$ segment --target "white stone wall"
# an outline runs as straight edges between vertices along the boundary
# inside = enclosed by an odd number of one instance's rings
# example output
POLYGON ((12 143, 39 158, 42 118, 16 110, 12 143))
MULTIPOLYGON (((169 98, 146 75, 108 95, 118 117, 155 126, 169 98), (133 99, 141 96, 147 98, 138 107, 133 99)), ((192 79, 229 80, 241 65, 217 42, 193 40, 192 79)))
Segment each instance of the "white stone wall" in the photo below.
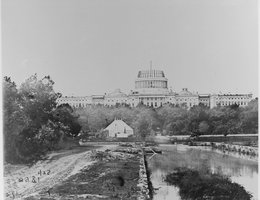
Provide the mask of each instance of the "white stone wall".
POLYGON ((72 107, 77 107, 75 108, 82 107, 87 107, 87 106, 92 104, 92 100, 91 97, 62 97, 57 100, 58 105, 67 103, 72 107))
POLYGON ((104 101, 104 105, 111 106, 113 106, 117 104, 117 103, 122 104, 126 104, 128 102, 128 98, 126 97, 105 97, 104 101))
POLYGON ((176 96, 176 103, 177 105, 181 105, 183 104, 187 105, 188 108, 190 108, 199 104, 199 99, 198 95, 192 95, 188 96, 189 95, 185 96, 176 96))
MULTIPOLYGON (((104 98, 94 98, 90 96, 82 97, 62 97, 57 100, 58 105, 65 103, 67 103, 71 106, 77 108, 90 106, 88 105, 99 104, 109 106, 113 106, 117 104, 117 103, 122 104, 128 104, 132 107, 136 107, 141 101, 143 104, 148 106, 159 107, 164 104, 169 103, 176 105, 181 105, 185 104, 188 109, 196 105, 199 105, 200 101, 199 99, 199 95, 193 95, 195 94, 187 95, 180 95, 176 94, 170 95, 147 95, 141 94, 143 95, 133 94, 135 95, 130 95, 122 97, 110 97, 104 96, 104 98)), ((244 94, 238 95, 234 94, 222 95, 217 95, 213 94, 215 95, 210 95, 209 100, 210 108, 216 107, 218 105, 223 106, 227 106, 235 104, 235 103, 242 107, 247 106, 252 99, 252 94, 244 94)))
POLYGON ((154 95, 153 97, 152 95, 146 96, 143 95, 141 96, 136 97, 138 98, 138 103, 142 102, 144 105, 148 106, 152 106, 156 108, 161 106, 162 105, 166 103, 166 99, 167 97, 162 95, 158 96, 154 95))
POLYGON ((219 105, 220 106, 228 106, 236 104, 242 107, 247 106, 248 104, 252 99, 252 94, 225 94, 223 95, 211 95, 210 98, 210 106, 211 108, 215 107, 219 105))

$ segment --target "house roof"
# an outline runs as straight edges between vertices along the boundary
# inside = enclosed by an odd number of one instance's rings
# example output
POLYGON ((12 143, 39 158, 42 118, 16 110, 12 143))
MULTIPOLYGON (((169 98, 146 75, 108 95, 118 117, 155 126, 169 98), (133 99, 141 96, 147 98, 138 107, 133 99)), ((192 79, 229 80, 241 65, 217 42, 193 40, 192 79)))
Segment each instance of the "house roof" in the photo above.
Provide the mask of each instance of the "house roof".
POLYGON ((133 130, 132 128, 123 121, 118 119, 115 119, 112 123, 105 128, 105 130, 111 130, 115 129, 120 130, 118 129, 124 130, 122 129, 129 130, 133 130))
POLYGON ((118 97, 126 97, 128 96, 124 93, 120 91, 122 90, 119 89, 116 89, 116 90, 108 94, 107 97, 115 97, 113 98, 118 97))

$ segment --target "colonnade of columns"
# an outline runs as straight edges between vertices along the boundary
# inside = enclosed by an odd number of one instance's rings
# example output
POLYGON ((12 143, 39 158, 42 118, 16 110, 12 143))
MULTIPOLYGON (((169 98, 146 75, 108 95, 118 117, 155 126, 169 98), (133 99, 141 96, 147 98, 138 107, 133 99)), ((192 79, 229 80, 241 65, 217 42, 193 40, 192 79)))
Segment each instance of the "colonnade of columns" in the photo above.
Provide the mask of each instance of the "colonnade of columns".
POLYGON ((136 84, 136 89, 141 88, 167 88, 167 81, 159 81, 156 80, 152 81, 137 81, 136 84))
POLYGON ((162 71, 158 70, 150 70, 148 71, 143 71, 138 73, 140 73, 139 78, 145 78, 160 77, 164 77, 164 73, 162 71))

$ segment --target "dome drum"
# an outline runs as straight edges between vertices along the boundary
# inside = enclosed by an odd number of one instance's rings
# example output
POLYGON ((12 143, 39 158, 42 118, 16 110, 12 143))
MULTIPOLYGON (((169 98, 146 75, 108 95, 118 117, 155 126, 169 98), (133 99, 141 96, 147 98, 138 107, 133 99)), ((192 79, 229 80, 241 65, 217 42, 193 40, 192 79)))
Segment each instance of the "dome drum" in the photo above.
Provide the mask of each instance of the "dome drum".
POLYGON ((163 71, 161 70, 143 70, 138 72, 138 76, 136 77, 141 78, 153 78, 157 77, 160 78, 158 77, 164 78, 165 76, 163 71))
POLYGON ((136 80, 135 83, 135 89, 146 88, 163 88, 167 89, 167 81, 163 80, 136 80))
POLYGON ((153 70, 149 69, 151 70, 143 70, 138 72, 137 78, 135 81, 135 90, 140 94, 166 94, 169 92, 168 89, 168 81, 164 74, 165 73, 161 70, 153 70))

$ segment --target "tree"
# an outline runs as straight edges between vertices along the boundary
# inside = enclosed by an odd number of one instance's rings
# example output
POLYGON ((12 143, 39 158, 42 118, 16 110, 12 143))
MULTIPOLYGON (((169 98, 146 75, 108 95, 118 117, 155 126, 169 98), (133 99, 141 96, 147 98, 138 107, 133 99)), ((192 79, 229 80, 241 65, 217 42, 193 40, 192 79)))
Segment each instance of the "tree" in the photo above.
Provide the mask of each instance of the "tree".
POLYGON ((22 106, 20 105, 20 101, 21 99, 15 84, 11 79, 10 77, 4 77, 3 86, 3 129, 4 147, 5 151, 4 152, 4 157, 5 161, 10 162, 15 162, 16 159, 17 161, 16 151, 17 147, 16 145, 17 137, 22 129, 28 125, 30 121, 26 115, 24 114, 22 106))
POLYGON ((186 125, 188 113, 187 109, 181 107, 177 107, 169 104, 170 105, 165 105, 158 109, 158 114, 160 122, 162 129, 166 130, 166 133, 172 135, 184 134, 186 132, 187 124, 186 125))
POLYGON ((136 128, 137 136, 143 140, 145 140, 145 139, 149 134, 151 130, 151 128, 149 122, 144 118, 140 118, 140 119, 136 121, 135 130, 136 128))
POLYGON ((199 123, 199 132, 202 134, 208 133, 207 132, 209 128, 209 125, 208 125, 207 121, 203 121, 199 123))
MULTIPOLYGON (((36 73, 28 79, 17 89, 15 83, 11 81, 11 79, 7 77, 4 78, 4 121, 5 157, 7 162, 30 162, 39 158, 46 153, 46 149, 49 150, 62 140, 64 134, 68 134, 68 127, 62 123, 67 123, 70 125, 66 120, 69 115, 69 110, 63 109, 65 110, 60 109, 55 112, 56 106, 56 100, 60 97, 60 93, 55 93, 53 89, 54 82, 47 76, 42 79, 38 80, 36 73), (61 112, 60 118, 52 114, 61 112)), ((70 130, 74 130, 77 128, 70 126, 70 130)))
POLYGON ((40 128, 42 124, 46 123, 51 116, 51 112, 55 109, 57 104, 56 100, 62 95, 54 92, 53 87, 54 83, 50 78, 49 76, 45 76, 42 80, 38 80, 37 75, 37 73, 29 78, 23 83, 22 82, 21 86, 19 90, 19 93, 22 99, 21 104, 24 109, 25 114, 32 120, 30 125, 36 128, 40 128))
POLYGON ((47 150, 57 149, 59 147, 59 143, 62 143, 65 136, 66 134, 67 136, 70 132, 70 128, 62 123, 63 122, 54 122, 50 120, 48 120, 48 122, 44 125, 41 128, 36 136, 37 139, 41 145, 41 146, 47 150))
POLYGON ((69 104, 60 104, 52 113, 54 122, 59 122, 63 123, 63 125, 67 126, 69 130, 66 135, 68 136, 72 136, 74 137, 78 135, 81 129, 81 126, 78 121, 79 116, 75 113, 69 104))
POLYGON ((243 109, 239 116, 241 121, 241 128, 243 132, 243 133, 247 134, 248 133, 258 133, 258 99, 255 99, 250 102, 249 102, 248 106, 243 109))

